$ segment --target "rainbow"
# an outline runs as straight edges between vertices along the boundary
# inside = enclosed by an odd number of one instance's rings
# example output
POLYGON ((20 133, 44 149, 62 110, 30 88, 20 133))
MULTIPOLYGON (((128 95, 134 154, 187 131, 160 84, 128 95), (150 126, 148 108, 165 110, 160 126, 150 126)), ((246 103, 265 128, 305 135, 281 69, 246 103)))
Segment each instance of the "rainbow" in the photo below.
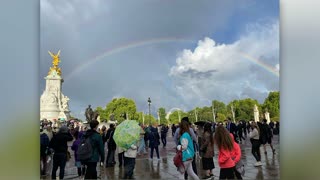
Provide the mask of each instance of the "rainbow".
POLYGON ((244 58, 255 64, 259 66, 276 76, 279 77, 279 72, 276 68, 269 65, 260 60, 249 55, 242 52, 238 53, 244 58))
POLYGON ((142 41, 134 42, 127 44, 121 45, 114 48, 110 49, 99 55, 94 57, 82 64, 81 64, 74 69, 71 73, 67 74, 65 78, 66 80, 69 79, 80 72, 84 69, 98 61, 103 60, 104 58, 114 54, 120 53, 129 49, 155 44, 168 43, 177 43, 175 42, 182 43, 195 43, 196 41, 190 39, 178 38, 152 38, 154 39, 150 39, 142 41))
MULTIPOLYGON (((131 43, 118 46, 114 48, 107 50, 103 53, 92 58, 84 63, 81 64, 76 67, 73 71, 66 75, 65 80, 66 78, 66 80, 71 78, 82 71, 82 70, 99 61, 104 59, 109 56, 115 54, 120 53, 129 49, 155 44, 168 43, 197 43, 197 41, 189 39, 181 38, 152 38, 154 39, 150 39, 131 43)), ((279 71, 275 68, 265 63, 260 60, 249 55, 241 52, 239 55, 253 63, 261 67, 276 76, 279 77, 279 71)))

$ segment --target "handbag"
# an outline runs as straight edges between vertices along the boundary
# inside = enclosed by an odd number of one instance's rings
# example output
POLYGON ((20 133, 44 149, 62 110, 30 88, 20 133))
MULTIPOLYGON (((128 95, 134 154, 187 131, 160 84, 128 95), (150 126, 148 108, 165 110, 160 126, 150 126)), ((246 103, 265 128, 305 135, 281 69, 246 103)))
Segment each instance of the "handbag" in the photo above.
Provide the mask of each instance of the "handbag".
POLYGON ((178 171, 182 173, 184 173, 184 165, 182 159, 182 150, 177 150, 176 154, 173 159, 174 164, 177 168, 178 171))
POLYGON ((237 172, 241 174, 243 177, 245 173, 244 164, 241 159, 238 163, 237 162, 235 167, 237 172))

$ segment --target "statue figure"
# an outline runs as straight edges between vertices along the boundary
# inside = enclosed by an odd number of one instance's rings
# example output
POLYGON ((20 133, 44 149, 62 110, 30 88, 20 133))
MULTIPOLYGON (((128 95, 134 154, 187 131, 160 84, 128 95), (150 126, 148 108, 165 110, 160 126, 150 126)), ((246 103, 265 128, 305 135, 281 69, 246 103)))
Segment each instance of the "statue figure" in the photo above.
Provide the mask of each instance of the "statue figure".
POLYGON ((60 49, 56 55, 55 55, 49 51, 48 52, 51 56, 53 58, 52 65, 53 63, 53 67, 57 67, 60 61, 59 59, 60 51, 60 49))
POLYGON ((47 73, 49 74, 54 71, 56 71, 58 75, 61 75, 61 70, 58 66, 60 61, 59 57, 60 53, 60 49, 57 54, 54 55, 54 54, 49 51, 48 52, 53 59, 52 63, 53 67, 50 67, 50 71, 47 73))
POLYGON ((62 107, 63 111, 68 111, 68 102, 70 99, 66 96, 65 95, 62 99, 62 107))
POLYGON ((88 122, 90 122, 92 120, 93 116, 93 110, 91 109, 91 105, 88 105, 88 107, 85 112, 86 120, 88 122))

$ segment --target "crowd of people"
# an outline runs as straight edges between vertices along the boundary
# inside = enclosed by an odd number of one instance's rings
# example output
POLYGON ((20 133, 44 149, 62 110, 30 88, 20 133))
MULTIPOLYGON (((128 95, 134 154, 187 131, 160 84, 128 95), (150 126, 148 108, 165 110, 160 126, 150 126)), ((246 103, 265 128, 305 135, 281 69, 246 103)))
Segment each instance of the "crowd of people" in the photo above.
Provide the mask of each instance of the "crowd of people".
POLYGON ((249 138, 252 146, 252 154, 257 162, 253 165, 256 167, 262 166, 260 150, 260 146, 263 145, 265 154, 267 154, 266 148, 269 144, 274 156, 275 150, 272 143, 273 134, 279 134, 279 121, 275 124, 271 121, 268 125, 266 119, 263 119, 262 122, 257 122, 251 121, 247 122, 242 120, 237 122, 237 124, 232 122, 230 118, 229 118, 222 123, 207 122, 202 126, 194 127, 189 121, 187 117, 183 117, 179 126, 172 125, 172 132, 178 151, 182 149, 182 155, 184 171, 181 171, 181 167, 177 167, 179 171, 184 173, 185 180, 189 174, 194 179, 200 179, 197 175, 197 170, 195 161, 197 154, 202 158, 202 168, 205 172, 205 176, 201 179, 211 179, 213 175, 212 171, 215 167, 213 160, 214 154, 214 147, 218 147, 218 156, 217 160, 220 168, 220 172, 219 179, 241 179, 244 174, 244 165, 241 159, 241 151, 240 144, 247 138, 249 138))
MULTIPOLYGON (((167 145, 167 135, 170 128, 166 125, 158 125, 154 123, 148 126, 141 125, 140 138, 138 142, 133 143, 129 149, 123 149, 116 144, 113 137, 116 128, 116 124, 111 124, 107 127, 98 128, 99 121, 91 121, 88 128, 75 123, 66 123, 53 130, 53 124, 48 121, 41 121, 40 130, 40 156, 41 160, 40 165, 41 175, 47 175, 48 163, 52 159, 52 167, 51 178, 56 180, 56 173, 59 167, 59 179, 63 179, 66 163, 71 157, 68 147, 68 142, 73 141, 71 148, 74 154, 74 158, 79 178, 90 179, 97 179, 97 165, 107 168, 114 167, 116 163, 116 155, 118 158, 118 164, 121 169, 124 165, 123 179, 133 179, 136 157, 148 154, 149 160, 152 162, 155 150, 157 160, 160 160, 159 146, 165 149, 167 145), (78 147, 85 145, 88 140, 91 150, 78 147), (105 148, 108 150, 105 155, 105 148)), ((202 164, 202 169, 206 175, 200 179, 210 179, 214 177, 213 170, 216 167, 214 163, 215 150, 218 155, 217 159, 220 170, 219 179, 241 179, 244 173, 241 160, 241 151, 240 144, 248 137, 252 145, 252 153, 257 162, 253 165, 257 167, 262 166, 261 159, 260 146, 263 145, 265 154, 267 154, 266 147, 269 144, 273 154, 275 154, 275 150, 272 144, 272 140, 273 134, 279 133, 279 124, 267 123, 265 119, 261 122, 248 121, 250 122, 240 121, 234 124, 229 118, 223 123, 216 123, 206 122, 205 124, 196 126, 190 123, 188 117, 183 117, 178 125, 171 125, 172 135, 177 151, 182 151, 182 159, 183 165, 177 168, 181 175, 179 179, 187 179, 189 175, 194 179, 199 179, 196 164, 196 158, 201 158, 202 164)))

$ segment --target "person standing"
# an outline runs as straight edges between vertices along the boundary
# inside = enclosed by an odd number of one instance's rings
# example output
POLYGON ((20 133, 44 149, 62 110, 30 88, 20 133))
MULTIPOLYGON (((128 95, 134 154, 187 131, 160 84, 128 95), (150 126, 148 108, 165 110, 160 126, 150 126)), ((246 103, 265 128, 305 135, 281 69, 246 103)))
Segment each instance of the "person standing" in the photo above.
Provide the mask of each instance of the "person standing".
POLYGON ((77 131, 75 131, 74 136, 76 140, 73 143, 71 147, 71 148, 74 152, 75 161, 75 165, 77 168, 77 170, 79 178, 81 178, 84 174, 85 176, 85 169, 83 165, 82 167, 81 161, 78 159, 77 152, 78 149, 81 141, 80 141, 82 137, 82 136, 83 135, 79 136, 79 132, 77 131))
MULTIPOLYGON (((195 173, 193 170, 192 166, 192 162, 195 155, 194 144, 192 139, 190 135, 190 129, 189 124, 187 121, 183 121, 183 119, 180 124, 179 139, 180 145, 177 146, 177 149, 182 151, 182 160, 184 167, 186 173, 194 179, 197 180, 199 180, 199 178, 195 173)), ((180 178, 180 179, 184 179, 185 178, 183 174, 182 175, 180 178)))
POLYGON ((84 139, 90 138, 91 145, 92 149, 92 154, 90 159, 82 163, 86 165, 87 169, 86 168, 85 179, 97 179, 97 169, 96 171, 97 164, 99 161, 100 158, 102 162, 103 162, 105 158, 105 155, 103 143, 101 136, 97 131, 97 126, 98 128, 99 122, 96 120, 92 120, 94 121, 90 121, 90 127, 83 136, 84 139))
POLYGON ((49 148, 49 144, 50 140, 47 134, 44 132, 43 131, 42 127, 39 128, 41 128, 40 131, 40 158, 41 162, 40 167, 41 175, 44 176, 46 175, 47 167, 47 160, 49 148), (41 165, 42 163, 42 167, 41 169, 41 165))
POLYGON ((243 128, 242 121, 239 121, 237 126, 238 132, 239 142, 242 143, 242 140, 246 140, 245 139, 243 136, 243 130, 242 132, 243 128))
POLYGON ((243 137, 247 138, 247 131, 246 124, 247 124, 245 120, 242 120, 242 131, 243 131, 245 136, 243 137))
POLYGON ((143 128, 143 125, 140 125, 141 129, 140 130, 140 138, 138 152, 137 151, 138 155, 141 155, 143 152, 143 154, 147 154, 145 145, 145 141, 144 136, 145 136, 145 132, 143 128))
MULTIPOLYGON (((194 149, 196 151, 196 145, 198 144, 198 140, 196 134, 195 136, 195 132, 191 126, 191 122, 190 124, 188 117, 184 117, 181 119, 181 123, 183 121, 187 122, 187 123, 189 126, 189 132, 193 141, 194 149)), ((180 131, 181 127, 178 127, 175 132, 174 137, 175 144, 178 146, 179 145, 179 141, 180 131)), ((192 164, 193 171, 196 175, 197 173, 197 168, 195 160, 196 152, 194 156, 192 162, 192 164)), ((189 173, 185 172, 185 179, 188 179, 188 174, 189 173)))
POLYGON ((234 175, 235 163, 233 159, 232 158, 232 151, 234 150, 233 141, 228 131, 225 127, 221 126, 217 126, 214 138, 219 150, 218 157, 218 161, 220 168, 220 172, 219 179, 234 179, 234 175))
POLYGON ((238 142, 237 139, 238 135, 237 137, 237 126, 232 122, 230 118, 227 119, 226 128, 227 128, 229 132, 233 134, 234 138, 235 141, 238 142))
POLYGON ((166 137, 167 138, 168 127, 166 125, 162 125, 161 128, 161 139, 163 146, 163 148, 165 148, 167 143, 166 137))
POLYGON ((150 160, 154 159, 153 158, 153 153, 155 149, 157 156, 158 160, 160 160, 159 150, 158 146, 160 145, 160 138, 157 127, 156 128, 156 123, 154 123, 153 126, 151 126, 149 135, 148 135, 150 151, 150 160))
POLYGON ((115 129, 115 125, 114 124, 110 124, 108 131, 107 129, 106 139, 108 140, 106 140, 108 148, 108 151, 106 161, 106 167, 113 167, 115 163, 114 161, 115 157, 116 144, 113 138, 114 133, 115 129))
POLYGON ((175 132, 177 128, 175 125, 176 124, 172 124, 171 128, 172 130, 172 137, 174 137, 175 132))
POLYGON ((214 154, 214 142, 212 130, 212 126, 210 123, 206 123, 204 126, 204 131, 202 140, 201 151, 203 152, 202 161, 202 166, 206 176, 202 179, 209 179, 213 177, 213 175, 212 170, 215 168, 213 160, 214 154))
POLYGON ((135 161, 137 154, 137 148, 136 144, 132 144, 129 149, 124 152, 124 160, 125 172, 124 179, 134 179, 133 177, 133 173, 135 166, 135 161))
POLYGON ((273 147, 272 142, 273 134, 272 136, 272 131, 270 127, 267 123, 267 120, 265 119, 263 119, 262 125, 262 129, 260 135, 261 133, 262 139, 261 137, 262 141, 262 144, 264 148, 264 153, 267 154, 266 147, 267 143, 269 144, 274 155, 275 153, 275 149, 273 147))
POLYGON ((117 148, 116 152, 117 150, 119 164, 119 168, 123 166, 124 164, 124 149, 118 146, 117 146, 116 150, 117 148))
POLYGON ((256 166, 262 166, 261 160, 260 147, 261 144, 259 138, 260 140, 260 130, 256 122, 252 122, 251 124, 252 130, 249 134, 250 140, 252 144, 252 153, 255 158, 257 162, 253 165, 256 166))
POLYGON ((251 133, 250 132, 251 126, 251 122, 254 122, 252 121, 248 121, 246 124, 247 134, 251 133))
POLYGON ((51 174, 52 179, 56 179, 56 172, 58 168, 60 168, 59 179, 63 179, 64 178, 65 164, 66 166, 68 148, 67 143, 68 141, 72 141, 74 139, 73 138, 68 129, 67 126, 61 126, 61 127, 56 135, 54 136, 53 137, 48 146, 54 150, 53 163, 52 176, 51 174))
MULTIPOLYGON (((198 144, 197 144, 199 149, 202 149, 202 141, 203 137, 202 137, 204 133, 204 127, 203 126, 199 126, 198 124, 196 133, 198 137, 198 144)), ((200 156, 203 156, 202 152, 201 154, 200 152, 200 156)))
POLYGON ((145 132, 144 138, 145 142, 146 149, 148 152, 149 142, 150 144, 149 139, 150 130, 152 126, 150 125, 148 125, 148 126, 144 128, 145 132))

